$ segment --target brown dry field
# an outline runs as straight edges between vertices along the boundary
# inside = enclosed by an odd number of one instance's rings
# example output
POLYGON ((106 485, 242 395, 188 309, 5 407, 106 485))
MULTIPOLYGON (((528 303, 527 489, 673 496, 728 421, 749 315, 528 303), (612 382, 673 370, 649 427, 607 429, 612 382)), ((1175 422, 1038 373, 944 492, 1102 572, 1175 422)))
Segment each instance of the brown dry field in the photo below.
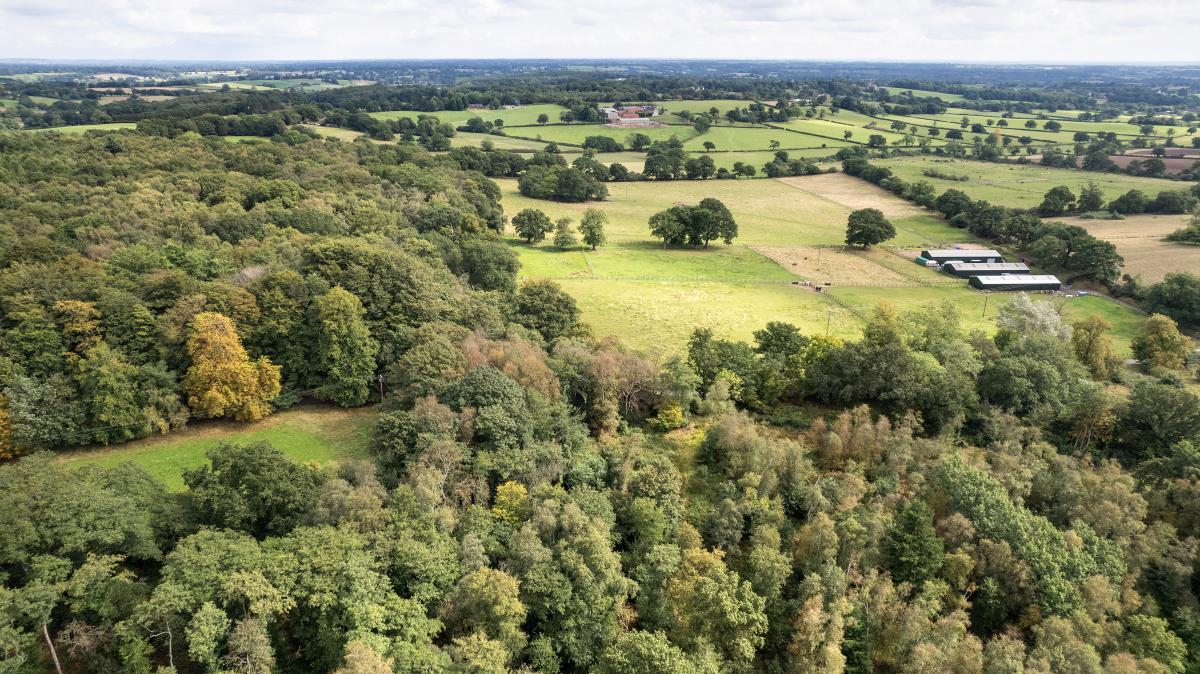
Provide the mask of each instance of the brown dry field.
MULTIPOLYGON (((1166 168, 1166 172, 1170 174, 1177 174, 1189 169, 1200 160, 1195 158, 1163 157, 1162 160, 1166 168)), ((1110 155, 1110 159, 1118 166, 1124 169, 1128 168, 1134 161, 1143 161, 1149 158, 1144 156, 1116 155, 1110 155)))
POLYGON ((854 210, 869 208, 879 209, 887 218, 898 218, 926 214, 926 211, 876 186, 868 184, 859 179, 839 172, 810 176, 801 176, 778 179, 779 181, 854 210))
POLYGON ((1112 242, 1125 261, 1123 272, 1135 276, 1140 275, 1144 283, 1158 282, 1169 272, 1189 271, 1195 273, 1200 271, 1200 246, 1163 241, 1162 237, 1184 226, 1190 215, 1133 215, 1121 220, 1112 221, 1077 218, 1056 218, 1055 220, 1084 227, 1095 236, 1112 242))
MULTIPOLYGON (((1175 147, 1173 148, 1162 148, 1167 157, 1192 157, 1200 160, 1200 148, 1193 148, 1175 147)), ((1153 149, 1135 149, 1126 151, 1126 155, 1145 157, 1149 157, 1153 156, 1153 149)))
POLYGON ((841 284, 919 285, 910 279, 870 259, 870 253, 850 248, 782 247, 769 247, 753 246, 753 250, 773 260, 795 275, 818 284, 829 282, 841 284))

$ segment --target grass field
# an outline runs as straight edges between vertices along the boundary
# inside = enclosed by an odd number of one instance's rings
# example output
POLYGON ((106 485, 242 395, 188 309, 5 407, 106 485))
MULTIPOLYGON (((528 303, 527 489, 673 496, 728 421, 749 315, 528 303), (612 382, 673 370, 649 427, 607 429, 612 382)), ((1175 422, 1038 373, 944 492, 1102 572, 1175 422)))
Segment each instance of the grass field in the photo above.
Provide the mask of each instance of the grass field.
POLYGON ((534 152, 542 150, 546 147, 547 143, 487 134, 463 132, 456 132, 455 136, 451 138, 451 145, 456 147, 461 146, 467 146, 480 147, 484 141, 491 141, 495 149, 523 152, 534 152))
MULTIPOLYGON (((526 199, 518 194, 514 180, 500 180, 505 210, 510 217, 523 208, 538 208, 554 219, 565 216, 577 222, 586 208, 600 208, 609 216, 609 245, 597 251, 561 251, 545 242, 535 248, 510 238, 521 259, 524 278, 555 278, 578 302, 584 319, 599 336, 615 335, 633 347, 675 354, 685 348, 687 337, 695 327, 709 327, 723 337, 746 339, 772 319, 793 322, 809 333, 855 337, 863 321, 880 301, 904 310, 944 301, 960 307, 966 327, 992 332, 995 312, 1011 295, 991 294, 987 316, 982 315, 985 295, 964 282, 914 265, 906 250, 929 244, 977 243, 967 233, 877 187, 837 173, 773 180, 642 182, 610 184, 610 198, 603 202, 567 204, 526 199), (695 203, 710 195, 727 204, 739 224, 739 236, 731 247, 717 242, 708 249, 665 249, 650 238, 647 221, 652 214, 676 203, 695 203), (842 245, 846 218, 853 208, 878 207, 892 218, 899 235, 889 243, 899 249, 846 250, 842 245), (820 294, 802 281, 826 287, 820 294)), ((1125 354, 1140 316, 1103 298, 1036 295, 1036 299, 1057 302, 1066 321, 1098 312, 1114 324, 1114 345, 1125 354)))
POLYGON ((422 112, 414 111, 393 111, 370 113, 371 116, 381 119, 396 119, 404 117, 415 119, 421 115, 431 115, 457 126, 466 122, 471 118, 478 117, 487 121, 503 120, 506 126, 536 125, 539 114, 547 114, 553 124, 559 122, 559 116, 566 108, 553 104, 538 104, 509 109, 471 109, 459 111, 422 112))
POLYGON ((579 302, 583 317, 597 335, 618 335, 627 344, 635 348, 671 354, 685 350, 687 338, 695 328, 707 327, 723 338, 748 340, 769 321, 788 321, 802 327, 806 332, 823 334, 828 320, 831 327, 830 334, 850 339, 861 332, 861 323, 850 313, 831 303, 810 289, 786 284, 757 285, 693 281, 679 282, 570 279, 558 283, 579 302))
POLYGON ((27 129, 28 132, 44 132, 83 133, 89 131, 113 131, 127 129, 136 129, 136 123, 106 123, 104 124, 95 124, 68 126, 39 129, 27 129))
POLYGON ((631 134, 640 133, 650 137, 652 141, 666 141, 675 136, 683 142, 697 134, 691 127, 671 126, 640 128, 615 128, 600 124, 550 124, 543 126, 539 125, 527 126, 506 126, 504 131, 507 135, 532 139, 540 139, 545 142, 565 143, 580 146, 588 136, 607 136, 624 145, 631 134))
POLYGON ((906 88, 887 86, 882 88, 887 90, 890 95, 895 96, 911 93, 915 98, 925 98, 934 97, 939 98, 948 103, 960 101, 964 99, 963 95, 906 88))
POLYGON ((1091 181, 1101 187, 1107 199, 1112 199, 1131 189, 1140 189, 1152 196, 1163 190, 1185 189, 1187 184, 1159 179, 1046 167, 1038 165, 1004 164, 921 156, 877 160, 876 164, 890 168, 896 175, 907 181, 923 180, 932 183, 939 193, 950 188, 962 190, 973 198, 1015 208, 1031 208, 1040 204, 1046 192, 1059 185, 1068 186, 1076 194, 1091 181), (969 180, 964 182, 931 178, 922 174, 925 169, 935 169, 949 174, 969 176, 969 180))
POLYGON ((330 138, 337 138, 344 141, 351 142, 362 136, 361 132, 343 128, 323 126, 308 126, 322 136, 330 138))
POLYGON ((690 151, 699 151, 704 149, 704 142, 712 142, 718 150, 744 151, 761 150, 768 150, 771 146, 772 141, 778 142, 781 149, 812 148, 821 146, 840 147, 847 144, 834 138, 824 139, 773 128, 726 126, 713 126, 704 134, 694 135, 684 143, 684 148, 690 151))
POLYGON ((872 133, 879 133, 888 138, 889 142, 903 138, 903 134, 893 134, 885 131, 869 130, 863 126, 831 119, 809 119, 799 118, 777 125, 798 133, 796 138, 811 138, 816 144, 826 144, 832 147, 843 147, 858 144, 865 144, 872 133), (846 132, 851 133, 851 139, 847 140, 843 137, 846 132))
MULTIPOLYGON (((750 100, 720 99, 707 99, 705 100, 676 100, 660 101, 653 103, 666 113, 660 116, 667 118, 675 117, 672 113, 687 111, 693 113, 706 113, 715 107, 723 118, 726 112, 732 109, 745 108, 750 106, 754 101, 750 100)), ((689 123, 679 118, 674 118, 680 123, 689 123)))
POLYGON ((59 454, 60 460, 69 465, 85 465, 113 466, 128 461, 136 463, 172 490, 182 490, 182 471, 206 464, 206 453, 220 444, 268 441, 296 461, 326 463, 333 461, 365 457, 367 453, 367 435, 374 413, 368 408, 349 410, 334 407, 313 405, 284 410, 261 421, 252 423, 218 422, 198 422, 190 427, 166 436, 156 436, 108 448, 81 449, 59 454))
MULTIPOLYGON (((1101 132, 1115 132, 1122 141, 1128 142, 1141 135, 1138 127, 1127 123, 1101 123, 1061 120, 1057 120, 1063 127, 1057 132, 1046 130, 1044 126, 1049 120, 1036 119, 1030 116, 1006 120, 1010 126, 1002 127, 997 125, 1000 119, 999 114, 983 114, 972 112, 950 112, 938 115, 933 114, 914 116, 923 123, 931 125, 935 123, 942 128, 959 128, 962 120, 965 116, 971 124, 981 124, 1004 135, 1017 137, 1026 135, 1034 139, 1066 144, 1074 142, 1073 136, 1076 131, 1084 131, 1094 135, 1101 132), (1024 127, 1031 118, 1038 126, 1032 129, 1024 127), (992 126, 987 124, 988 120, 992 120, 992 126)), ((1167 127, 1156 127, 1156 132, 1147 138, 1165 140, 1167 127)), ((1175 127, 1178 139, 1188 139, 1185 127, 1175 127)))
MULTIPOLYGON (((775 159, 775 152, 767 150, 749 151, 722 151, 718 150, 711 152, 691 152, 695 156, 705 154, 712 158, 716 167, 730 169, 739 162, 753 166, 758 171, 758 175, 762 176, 763 166, 775 159)), ((818 160, 830 158, 836 153, 838 148, 832 146, 827 148, 793 149, 786 150, 790 159, 804 158, 818 160)))

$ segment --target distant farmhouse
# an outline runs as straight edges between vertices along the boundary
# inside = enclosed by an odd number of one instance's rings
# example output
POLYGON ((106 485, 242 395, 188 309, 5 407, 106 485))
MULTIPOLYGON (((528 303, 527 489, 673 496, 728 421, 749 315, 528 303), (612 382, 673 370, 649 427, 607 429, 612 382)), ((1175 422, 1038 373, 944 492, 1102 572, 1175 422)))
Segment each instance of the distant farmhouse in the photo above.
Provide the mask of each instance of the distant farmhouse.
POLYGON ((662 124, 650 118, 660 113, 656 105, 629 105, 617 107, 605 107, 600 109, 606 118, 606 124, 611 127, 630 128, 645 128, 662 126, 662 124))

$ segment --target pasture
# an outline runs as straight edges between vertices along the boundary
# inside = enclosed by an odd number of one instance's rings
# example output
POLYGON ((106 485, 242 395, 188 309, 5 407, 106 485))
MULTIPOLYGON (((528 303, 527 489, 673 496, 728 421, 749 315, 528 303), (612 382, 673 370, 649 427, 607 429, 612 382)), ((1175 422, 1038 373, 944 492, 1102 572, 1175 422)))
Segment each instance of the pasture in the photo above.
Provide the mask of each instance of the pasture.
MULTIPOLYGON (((746 151, 771 149, 773 141, 779 143, 779 149, 813 148, 836 141, 818 139, 773 128, 717 125, 712 127, 705 133, 697 135, 693 134, 689 139, 685 139, 684 148, 689 151, 699 151, 705 149, 705 142, 712 142, 718 150, 746 151)), ((837 151, 832 149, 829 154, 837 151)))
POLYGON ((654 141, 666 141, 674 137, 685 141, 697 134, 691 127, 667 126, 640 128, 622 128, 610 127, 603 124, 548 124, 527 126, 505 126, 505 133, 511 136, 541 141, 543 144, 551 142, 580 146, 588 136, 606 136, 612 138, 623 145, 627 144, 628 137, 636 133, 644 134, 654 141))
POLYGON ((906 94, 910 94, 914 97, 919 98, 939 98, 948 103, 960 101, 964 98, 962 95, 924 90, 888 86, 883 88, 887 90, 890 95, 895 96, 902 96, 906 94))
MULTIPOLYGON (((908 250, 928 245, 976 244, 969 234, 873 185, 837 173, 768 180, 691 181, 611 183, 607 201, 575 204, 530 200, 518 194, 515 180, 499 180, 508 217, 525 208, 537 208, 553 219, 569 217, 577 224, 584 210, 597 207, 608 215, 608 245, 598 250, 559 250, 547 240, 533 247, 511 236, 509 240, 521 261, 523 278, 553 278, 578 301, 584 319, 598 336, 616 335, 632 347, 670 354, 685 350, 687 337, 695 327, 709 327, 722 337, 748 339, 769 320, 792 321, 808 333, 855 337, 877 303, 888 302, 903 310, 946 301, 960 308, 966 328, 994 332, 994 313, 1011 295, 991 294, 987 314, 983 315, 984 294, 970 288, 965 282, 915 265, 908 250), (707 249, 664 248, 649 236, 648 217, 676 203, 693 203, 712 196, 727 204, 739 224, 739 235, 731 246, 716 241, 707 249), (885 246, 865 251, 844 248, 845 220, 854 208, 877 207, 892 218, 899 235, 885 246)), ((1140 317, 1132 311, 1099 297, 1072 298, 1035 294, 1035 299, 1057 302, 1067 321, 1098 312, 1114 324, 1114 344, 1124 354, 1140 317)))
POLYGON ((75 134, 80 134, 90 131, 115 131, 136 129, 136 123, 114 122, 115 123, 92 124, 32 129, 26 129, 25 132, 57 132, 75 134))
POLYGON ((369 408, 345 409, 322 405, 307 405, 281 411, 257 422, 207 421, 194 423, 189 427, 166 436, 155 436, 106 448, 87 448, 59 453, 58 460, 71 466, 94 465, 109 467, 128 461, 141 467, 172 490, 183 490, 182 472, 205 464, 207 452, 223 443, 270 442, 298 462, 326 463, 366 457, 369 426, 375 415, 369 408))
POLYGON ((503 120, 506 126, 536 125, 539 114, 546 114, 553 123, 559 122, 559 115, 566 109, 555 104, 537 104, 508 109, 472 109, 457 111, 422 112, 416 111, 393 111, 369 113, 372 117, 380 119, 396 119, 404 117, 415 119, 421 115, 430 115, 456 126, 466 123, 471 118, 478 117, 487 121, 503 120))
POLYGON ((659 101, 654 103, 664 113, 657 118, 662 117, 664 122, 668 118, 673 118, 679 123, 685 124, 690 123, 672 114, 677 112, 706 113, 715 108, 722 117, 730 110, 749 107, 755 101, 751 100, 725 99, 706 99, 704 100, 677 100, 659 101))
POLYGON ((1107 199, 1112 199, 1131 189, 1139 189, 1152 196, 1163 190, 1185 189, 1187 184, 1160 179, 1047 167, 1035 164, 993 163, 925 156, 916 156, 878 160, 872 163, 890 168, 895 175, 907 181, 923 180, 933 184, 939 193, 951 188, 959 189, 975 199, 983 199, 992 203, 1017 208, 1033 208, 1040 204, 1046 192, 1059 185, 1067 185, 1077 196, 1081 188, 1093 181, 1100 186, 1107 199), (969 176, 967 181, 946 180, 922 175, 928 168, 948 174, 969 176))

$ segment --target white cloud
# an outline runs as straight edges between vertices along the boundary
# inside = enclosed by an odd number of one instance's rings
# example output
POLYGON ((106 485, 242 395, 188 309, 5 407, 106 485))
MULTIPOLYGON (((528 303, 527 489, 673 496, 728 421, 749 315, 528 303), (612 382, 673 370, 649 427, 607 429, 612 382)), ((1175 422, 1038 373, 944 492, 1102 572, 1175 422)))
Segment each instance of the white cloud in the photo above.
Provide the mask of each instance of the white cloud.
POLYGON ((863 0, 841 3, 824 0, 658 0, 654 2, 566 3, 555 0, 369 0, 360 3, 308 0, 93 0, 83 3, 60 0, 0 0, 0 58, 175 59, 549 58, 754 58, 834 60, 1066 62, 1196 61, 1200 57, 1189 37, 1200 33, 1200 13, 1195 12, 1193 0, 1160 0, 1150 12, 1144 5, 1114 0, 1046 0, 1036 3, 1013 0, 863 0))

